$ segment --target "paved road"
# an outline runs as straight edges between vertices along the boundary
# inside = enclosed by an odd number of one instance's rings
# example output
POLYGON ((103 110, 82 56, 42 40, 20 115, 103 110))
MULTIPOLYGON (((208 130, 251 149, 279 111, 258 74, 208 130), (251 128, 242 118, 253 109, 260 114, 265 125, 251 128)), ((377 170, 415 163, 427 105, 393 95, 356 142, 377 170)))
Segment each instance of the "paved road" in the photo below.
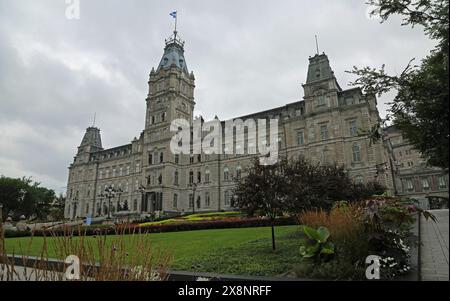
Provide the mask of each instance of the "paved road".
POLYGON ((421 255, 421 266, 422 280, 427 281, 449 281, 449 209, 445 210, 429 210, 438 218, 436 223, 430 220, 428 221, 421 217, 421 236, 422 240, 421 255))

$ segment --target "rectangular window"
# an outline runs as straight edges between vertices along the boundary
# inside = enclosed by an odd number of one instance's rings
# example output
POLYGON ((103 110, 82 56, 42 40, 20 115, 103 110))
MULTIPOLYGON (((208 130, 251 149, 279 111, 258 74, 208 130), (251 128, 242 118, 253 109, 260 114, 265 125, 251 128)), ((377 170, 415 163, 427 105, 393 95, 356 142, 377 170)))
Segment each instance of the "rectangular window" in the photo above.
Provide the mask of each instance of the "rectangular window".
POLYGON ((173 208, 177 208, 178 206, 178 196, 179 195, 175 194, 173 196, 173 208))
POLYGON ((229 191, 225 191, 224 200, 225 207, 226 206, 230 206, 231 204, 231 195, 229 191))
POLYGON ((320 95, 318 96, 317 97, 317 106, 321 106, 325 105, 325 97, 324 95, 320 95))
POLYGON ((323 140, 327 140, 328 138, 328 129, 327 125, 322 125, 320 128, 321 139, 323 140))
POLYGON ((209 207, 210 205, 210 197, 209 192, 205 192, 205 207, 209 207))
POLYGON ((304 131, 302 130, 303 131, 298 131, 297 134, 297 144, 300 146, 304 145, 304 131))
POLYGON ((440 176, 438 179, 438 185, 440 189, 443 189, 447 187, 446 183, 445 178, 444 176, 440 176))
POLYGON ((423 190, 428 190, 430 189, 430 185, 428 179, 429 178, 422 178, 422 186, 423 190))
POLYGON ((193 208, 194 201, 193 198, 193 194, 189 194, 189 208, 193 208))
POLYGON ((349 122, 349 128, 350 136, 357 136, 358 134, 357 126, 356 121, 357 120, 353 120, 349 122))
POLYGON ((192 185, 194 181, 194 175, 193 171, 190 171, 189 174, 189 184, 191 184, 192 185))
POLYGON ((413 191, 414 189, 413 183, 412 179, 407 179, 406 182, 406 187, 407 191, 413 191))
POLYGON ((352 148, 352 154, 354 163, 355 162, 360 162, 361 160, 361 156, 360 147, 358 145, 354 145, 352 148))

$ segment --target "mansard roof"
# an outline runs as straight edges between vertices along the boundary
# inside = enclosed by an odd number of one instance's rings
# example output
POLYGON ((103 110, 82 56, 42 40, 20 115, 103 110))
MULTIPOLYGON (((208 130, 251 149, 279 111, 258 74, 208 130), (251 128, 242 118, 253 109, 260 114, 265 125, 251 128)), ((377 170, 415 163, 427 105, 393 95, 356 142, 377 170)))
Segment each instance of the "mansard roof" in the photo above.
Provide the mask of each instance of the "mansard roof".
POLYGON ((184 42, 177 35, 176 30, 173 35, 168 39, 166 39, 166 45, 164 49, 164 53, 160 62, 157 70, 166 69, 172 67, 170 66, 175 66, 180 69, 187 74, 189 73, 184 55, 184 42))

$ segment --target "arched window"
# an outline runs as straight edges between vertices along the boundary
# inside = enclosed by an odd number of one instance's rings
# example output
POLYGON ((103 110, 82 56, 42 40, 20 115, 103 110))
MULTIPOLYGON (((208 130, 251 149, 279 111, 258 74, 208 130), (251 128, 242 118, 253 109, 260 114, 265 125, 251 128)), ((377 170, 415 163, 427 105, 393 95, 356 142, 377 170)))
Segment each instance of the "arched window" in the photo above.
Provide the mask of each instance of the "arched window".
POLYGON ((202 172, 198 171, 197 176, 197 183, 201 183, 202 182, 201 179, 201 173, 202 172))
POLYGON ((361 160, 361 156, 360 149, 359 145, 355 144, 356 145, 353 145, 352 149, 352 153, 353 161, 356 162, 360 162, 361 160))
POLYGON ((163 163, 164 159, 164 154, 162 151, 160 154, 160 163, 163 163))

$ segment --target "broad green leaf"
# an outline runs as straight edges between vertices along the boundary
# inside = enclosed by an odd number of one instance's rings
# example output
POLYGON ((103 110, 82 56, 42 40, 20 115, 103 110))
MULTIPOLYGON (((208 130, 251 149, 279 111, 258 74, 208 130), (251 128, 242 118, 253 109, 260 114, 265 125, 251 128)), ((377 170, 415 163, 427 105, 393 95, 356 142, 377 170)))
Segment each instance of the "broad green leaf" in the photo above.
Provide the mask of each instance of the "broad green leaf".
POLYGON ((303 229, 304 233, 311 239, 312 239, 316 241, 320 241, 321 236, 320 236, 316 230, 310 227, 306 226, 304 226, 303 229))
POLYGON ((320 237, 319 242, 323 243, 326 242, 330 235, 330 234, 329 230, 325 227, 322 226, 318 228, 317 233, 318 233, 320 237))
POLYGON ((334 249, 325 247, 323 248, 322 249, 320 253, 323 254, 334 254, 334 249))

